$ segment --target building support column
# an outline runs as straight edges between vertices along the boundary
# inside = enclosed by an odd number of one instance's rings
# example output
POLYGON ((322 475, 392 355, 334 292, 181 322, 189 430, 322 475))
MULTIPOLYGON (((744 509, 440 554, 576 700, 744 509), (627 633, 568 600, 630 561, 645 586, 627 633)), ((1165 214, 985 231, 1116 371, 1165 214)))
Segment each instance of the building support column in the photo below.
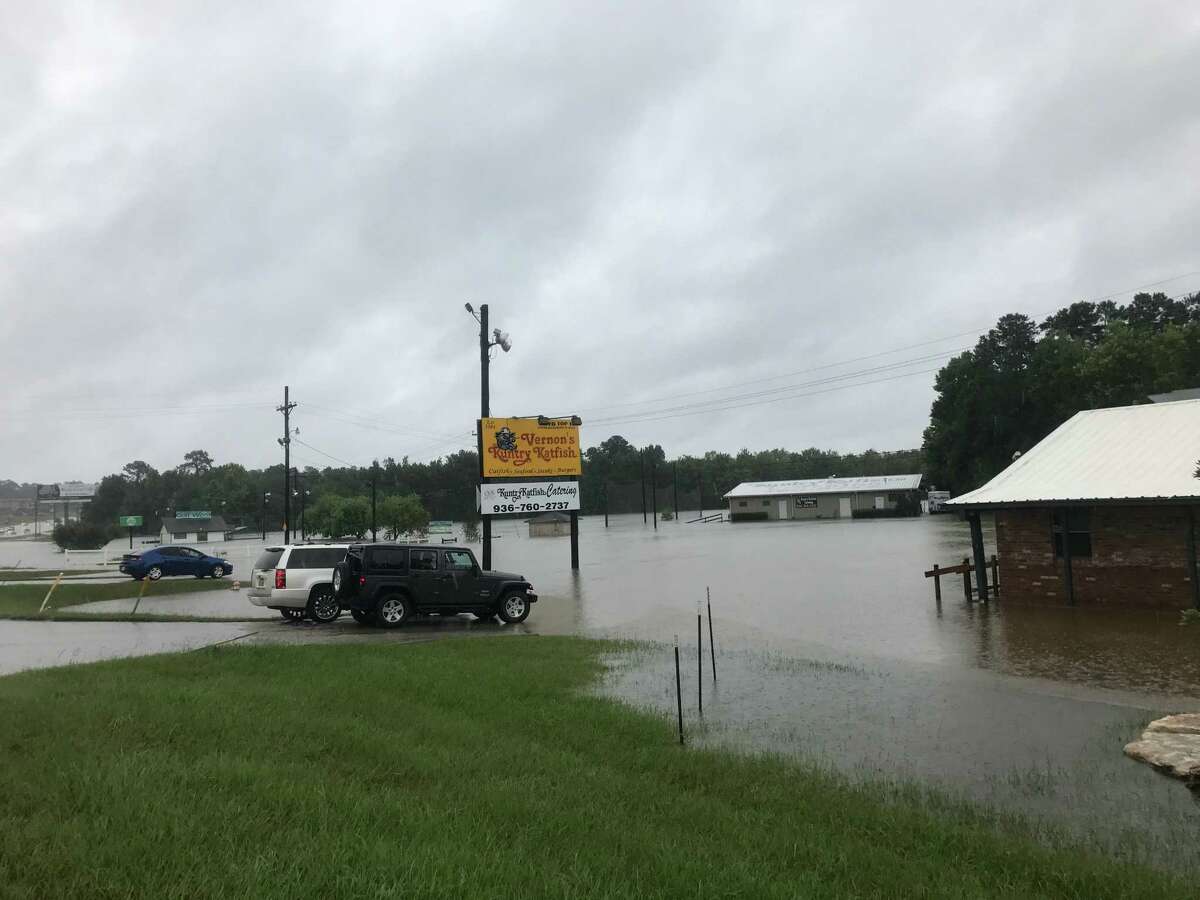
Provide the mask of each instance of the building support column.
POLYGON ((977 596, 986 603, 989 597, 987 578, 986 558, 985 556, 980 511, 973 511, 968 514, 968 519, 970 526, 974 568, 975 572, 977 596))
POLYGON ((1062 517, 1062 544, 1064 568, 1064 580, 1067 602, 1069 606, 1075 606, 1075 598, 1073 578, 1072 551, 1070 537, 1070 508, 1062 508, 1060 512, 1062 517))
POLYGON ((1194 608, 1200 609, 1200 573, 1197 569, 1196 524, 1195 507, 1188 506, 1188 539, 1187 554, 1189 577, 1191 583, 1194 608))

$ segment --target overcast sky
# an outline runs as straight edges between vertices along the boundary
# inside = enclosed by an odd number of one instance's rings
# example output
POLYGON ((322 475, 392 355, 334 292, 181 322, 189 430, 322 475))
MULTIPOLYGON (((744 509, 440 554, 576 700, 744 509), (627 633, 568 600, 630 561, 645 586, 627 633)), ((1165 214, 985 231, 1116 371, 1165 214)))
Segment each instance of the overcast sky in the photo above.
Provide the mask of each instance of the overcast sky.
MULTIPOLYGON (((512 334, 513 349, 492 363, 493 414, 581 413, 587 445, 615 434, 677 452, 816 446, 848 450, 918 447, 932 397, 933 369, 1006 311, 1042 316, 1059 306, 1200 270, 1200 7, 1194 1, 1121 3, 535 3, 154 3, 2 3, 0 12, 0 479, 94 480, 136 457, 167 469, 194 447, 253 467, 278 462, 282 385, 292 386, 301 466, 405 455, 421 460, 467 446, 479 408, 477 327, 462 303, 490 303, 492 322, 512 334)), ((1196 273, 1162 286, 1173 294, 1200 289, 1196 273)))

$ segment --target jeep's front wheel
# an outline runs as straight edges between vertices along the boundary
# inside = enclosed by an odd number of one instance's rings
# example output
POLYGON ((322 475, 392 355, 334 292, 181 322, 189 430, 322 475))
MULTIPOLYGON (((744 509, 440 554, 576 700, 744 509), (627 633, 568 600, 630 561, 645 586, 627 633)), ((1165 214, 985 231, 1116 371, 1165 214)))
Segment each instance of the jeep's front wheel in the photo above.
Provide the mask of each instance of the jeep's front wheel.
POLYGON ((412 605, 410 600, 402 594, 389 594, 380 599, 376 608, 376 621, 384 628, 396 628, 408 621, 412 614, 412 605))
POLYGON ((504 623, 517 624, 524 621, 528 617, 530 610, 530 603, 523 593, 512 592, 503 596, 500 601, 498 614, 504 623))

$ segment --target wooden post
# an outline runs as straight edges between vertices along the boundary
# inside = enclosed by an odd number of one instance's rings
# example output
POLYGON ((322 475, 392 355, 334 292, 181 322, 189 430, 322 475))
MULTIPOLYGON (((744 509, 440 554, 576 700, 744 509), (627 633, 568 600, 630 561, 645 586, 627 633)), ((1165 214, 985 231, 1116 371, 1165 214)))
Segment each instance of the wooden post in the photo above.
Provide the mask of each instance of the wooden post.
POLYGON ((992 581, 992 592, 993 596, 999 596, 999 590, 998 559, 995 553, 991 559, 992 581))
POLYGON ((683 717, 682 710, 680 661, 678 635, 676 635, 674 651, 677 697, 677 706, 678 728, 679 741, 680 747, 684 745, 683 717))
POLYGON ((697 607, 697 626, 698 648, 697 662, 698 670, 698 714, 702 719, 703 713, 703 703, 702 676, 703 672, 702 659, 702 617, 698 602, 697 607))
POLYGON ((942 599, 940 581, 940 566, 936 563, 932 566, 935 589, 935 600, 940 605, 942 599))
POLYGON ((1070 531, 1069 508, 1063 508, 1061 512, 1062 518, 1062 544, 1064 567, 1064 579, 1068 605, 1075 606, 1075 601, 1073 578, 1072 551, 1070 539, 1070 531))
POLYGON ((1194 507, 1188 507, 1188 557, 1189 577, 1191 582, 1194 608, 1200 609, 1200 573, 1197 569, 1196 529, 1195 512, 1194 507))
POLYGON ((962 562, 963 570, 963 585, 965 598, 969 604, 972 599, 972 590, 970 580, 970 558, 964 558, 962 562))
POLYGON ((135 605, 130 615, 136 615, 139 605, 148 583, 148 579, 143 578, 135 605))
POLYGON ((988 587, 987 568, 982 533, 981 514, 978 510, 968 514, 970 524, 977 592, 980 599, 987 603, 988 597, 988 587))
POLYGON ((706 591, 708 615, 708 621, 710 637, 710 652, 712 671, 714 682, 717 680, 715 661, 715 643, 713 633, 713 628, 711 610, 711 594, 710 589, 706 586, 706 591))

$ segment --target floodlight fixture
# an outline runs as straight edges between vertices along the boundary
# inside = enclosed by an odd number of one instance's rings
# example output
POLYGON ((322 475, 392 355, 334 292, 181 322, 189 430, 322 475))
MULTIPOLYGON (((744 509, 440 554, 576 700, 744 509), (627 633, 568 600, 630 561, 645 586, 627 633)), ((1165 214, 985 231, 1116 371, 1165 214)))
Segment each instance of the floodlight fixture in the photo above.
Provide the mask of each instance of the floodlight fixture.
POLYGON ((502 332, 499 328, 493 330, 493 344, 498 344, 502 349, 506 353, 510 351, 512 345, 510 335, 506 332, 502 332))

